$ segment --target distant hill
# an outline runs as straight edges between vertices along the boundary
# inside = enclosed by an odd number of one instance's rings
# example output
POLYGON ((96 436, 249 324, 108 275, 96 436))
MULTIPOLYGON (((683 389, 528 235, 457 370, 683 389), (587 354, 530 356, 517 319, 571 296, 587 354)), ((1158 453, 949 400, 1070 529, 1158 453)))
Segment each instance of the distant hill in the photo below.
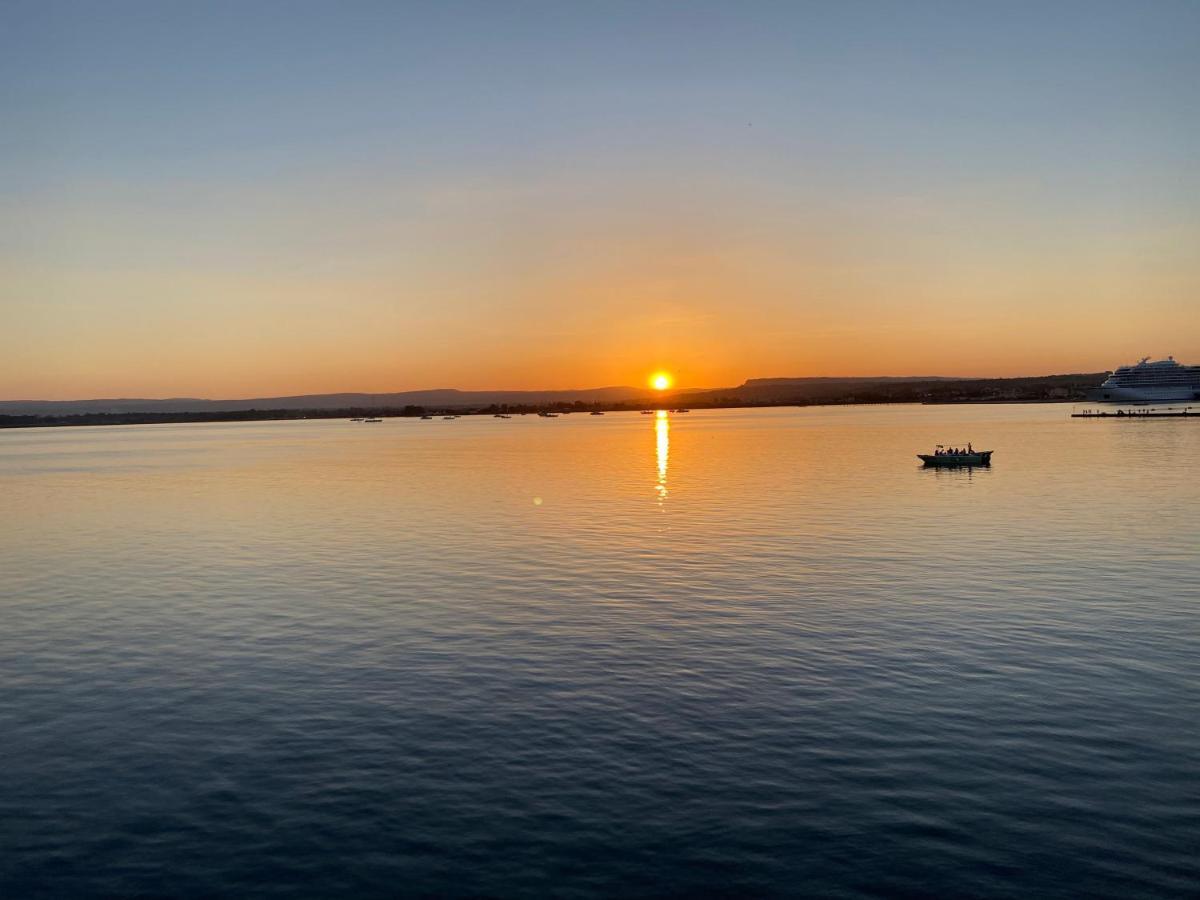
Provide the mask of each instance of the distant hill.
POLYGON ((480 410, 494 406, 534 408, 578 404, 611 408, 659 404, 706 406, 847 403, 1019 401, 1084 399, 1088 390, 1098 385, 1108 373, 1093 373, 1014 378, 950 378, 942 376, 753 378, 736 387, 699 390, 680 390, 662 395, 643 388, 620 386, 578 390, 540 391, 465 391, 446 389, 385 393, 340 393, 224 400, 189 398, 151 399, 109 399, 58 401, 0 401, 0 417, 163 416, 188 413, 213 419, 223 414, 256 413, 238 418, 264 418, 267 411, 296 415, 296 411, 396 410, 422 408, 441 410, 480 410))
POLYGON ((31 415, 54 416, 85 414, 167 413, 194 412, 236 412, 253 410, 344 409, 400 408, 407 406, 424 406, 438 408, 472 408, 496 405, 525 405, 534 406, 558 403, 613 403, 647 398, 651 391, 625 386, 589 389, 552 391, 462 391, 454 389, 440 389, 387 393, 349 393, 302 395, 228 400, 213 400, 193 398, 146 399, 109 399, 54 401, 0 401, 0 415, 31 415))
POLYGON ((1090 373, 1010 378, 897 377, 799 378, 750 379, 738 387, 692 392, 681 395, 692 405, 732 403, 753 404, 782 404, 910 402, 945 402, 1002 400, 1019 401, 1084 399, 1087 390, 1096 387, 1108 373, 1090 373))
POLYGON ((935 381, 955 381, 978 380, 972 377, 953 376, 807 376, 805 377, 784 377, 748 379, 742 386, 785 385, 822 384, 829 383, 845 384, 862 383, 914 382, 935 381))

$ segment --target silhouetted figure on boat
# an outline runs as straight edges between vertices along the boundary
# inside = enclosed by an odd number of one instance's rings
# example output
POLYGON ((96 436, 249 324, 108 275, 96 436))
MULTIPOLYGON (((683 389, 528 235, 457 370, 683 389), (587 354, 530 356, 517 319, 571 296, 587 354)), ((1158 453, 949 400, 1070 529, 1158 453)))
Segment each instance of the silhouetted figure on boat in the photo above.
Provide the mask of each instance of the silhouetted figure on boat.
POLYGON ((947 448, 942 445, 936 445, 933 454, 917 454, 918 458, 924 462, 926 466, 944 466, 957 467, 990 466, 992 451, 986 450, 974 451, 973 443, 969 442, 966 448, 951 447, 947 448))

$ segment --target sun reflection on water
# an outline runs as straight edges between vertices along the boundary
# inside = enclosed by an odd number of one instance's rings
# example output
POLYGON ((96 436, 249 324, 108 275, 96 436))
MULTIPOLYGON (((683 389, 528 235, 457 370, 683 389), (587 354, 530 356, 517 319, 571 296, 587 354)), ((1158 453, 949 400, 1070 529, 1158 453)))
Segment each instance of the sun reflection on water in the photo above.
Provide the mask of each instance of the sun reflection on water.
POLYGON ((660 506, 668 495, 667 483, 667 475, 669 455, 669 418, 666 410, 658 410, 655 419, 657 473, 656 493, 660 506))

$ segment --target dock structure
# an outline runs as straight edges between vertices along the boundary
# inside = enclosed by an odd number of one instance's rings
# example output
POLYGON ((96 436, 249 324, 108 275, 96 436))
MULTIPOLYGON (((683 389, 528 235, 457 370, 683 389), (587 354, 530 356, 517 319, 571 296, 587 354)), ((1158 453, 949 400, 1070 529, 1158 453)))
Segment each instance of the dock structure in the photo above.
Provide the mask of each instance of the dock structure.
POLYGON ((1139 420, 1150 418, 1191 418, 1200 420, 1200 406, 1190 407, 1172 408, 1118 409, 1114 411, 1101 409, 1086 409, 1082 411, 1070 413, 1072 418, 1139 420))

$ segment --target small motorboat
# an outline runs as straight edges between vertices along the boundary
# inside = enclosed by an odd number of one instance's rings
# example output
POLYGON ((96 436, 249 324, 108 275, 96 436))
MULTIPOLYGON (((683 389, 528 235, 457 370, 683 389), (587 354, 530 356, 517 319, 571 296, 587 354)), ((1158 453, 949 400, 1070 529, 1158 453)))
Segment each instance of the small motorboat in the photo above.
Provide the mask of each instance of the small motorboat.
POLYGON ((652 410, 641 410, 640 413, 642 415, 653 415, 656 413, 652 410))
POLYGON ((955 467, 990 466, 992 450, 975 451, 972 449, 968 452, 952 452, 945 450, 944 446, 939 444, 936 448, 934 454, 917 454, 918 458, 922 460, 926 467, 955 467))
POLYGON ((362 422, 364 421, 363 417, 356 417, 349 420, 352 422, 362 422))
POLYGON ((604 413, 600 411, 592 411, 589 415, 596 416, 600 416, 604 415, 604 413))
POLYGON ((559 413, 545 412, 538 412, 539 417, 549 418, 553 418, 558 417, 559 413))
POLYGON ((363 418, 364 423, 381 423, 383 420, 380 418, 363 418))

